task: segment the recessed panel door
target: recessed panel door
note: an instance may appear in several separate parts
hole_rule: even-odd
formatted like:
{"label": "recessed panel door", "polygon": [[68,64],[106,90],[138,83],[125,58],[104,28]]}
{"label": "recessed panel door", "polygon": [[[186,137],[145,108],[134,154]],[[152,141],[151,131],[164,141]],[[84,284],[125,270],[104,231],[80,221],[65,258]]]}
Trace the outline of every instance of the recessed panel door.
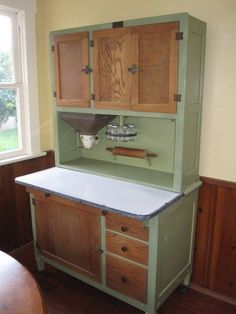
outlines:
{"label": "recessed panel door", "polygon": [[55,201],[48,199],[36,198],[35,215],[36,223],[37,245],[40,254],[81,273],[81,274],[94,280],[100,282],[101,278],[101,252],[99,251],[101,240],[100,215],[95,209],[94,213],[84,206],[81,209],[79,203],[76,207],[68,205],[63,202]]}
{"label": "recessed panel door", "polygon": [[175,96],[177,93],[177,77],[178,55],[178,40],[176,40],[176,33],[179,27],[178,22],[173,22],[171,23],[165,23],[150,25],[139,26],[131,28],[132,36],[132,63],[131,67],[132,83],[132,109],[137,111],[160,112],[176,112],[176,103]]}
{"label": "recessed panel door", "polygon": [[107,29],[93,32],[94,46],[94,51],[93,55],[94,59],[94,84],[95,104],[95,108],[122,109],[130,109],[131,91],[131,78],[128,69],[131,63],[131,43],[130,28],[119,28],[115,29]]}
{"label": "recessed panel door", "polygon": [[89,102],[90,98],[89,91],[89,77],[90,73],[88,49],[88,32],[82,32],[80,33],[68,34],[54,37],[55,61],[54,66],[56,90],[56,104],[62,106],[68,106],[89,107]]}

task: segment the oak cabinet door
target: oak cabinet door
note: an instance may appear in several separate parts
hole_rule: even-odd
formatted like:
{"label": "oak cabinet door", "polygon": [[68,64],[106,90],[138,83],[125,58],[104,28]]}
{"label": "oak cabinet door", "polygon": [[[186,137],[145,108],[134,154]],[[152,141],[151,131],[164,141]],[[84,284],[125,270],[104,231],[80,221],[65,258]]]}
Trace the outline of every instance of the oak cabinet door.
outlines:
{"label": "oak cabinet door", "polygon": [[96,281],[100,282],[101,278],[101,254],[99,251],[101,241],[100,222],[100,216],[97,212],[93,213],[90,211],[86,212],[86,209],[77,207],[70,206],[61,202],[50,200],[47,201],[41,198],[36,198],[35,215],[36,223],[37,245],[40,254],[45,256],[75,270],[80,273]]}
{"label": "oak cabinet door", "polygon": [[131,91],[131,78],[128,69],[131,63],[131,43],[130,28],[120,28],[118,29],[111,29],[96,31],[93,32],[94,46],[93,57],[94,55],[94,80],[95,108],[124,109],[130,109]]}
{"label": "oak cabinet door", "polygon": [[132,35],[132,69],[131,73],[132,77],[132,110],[143,111],[172,113],[176,112],[176,103],[174,97],[177,92],[177,77],[178,55],[178,42],[176,39],[176,32],[178,32],[178,22],[174,22],[170,23],[165,23],[132,27],[131,29]]}
{"label": "oak cabinet door", "polygon": [[89,93],[89,71],[88,36],[88,32],[80,32],[82,33],[66,34],[67,35],[54,36],[55,61],[54,66],[56,89],[56,103],[60,106],[68,106],[89,107],[89,102],[90,98]]}

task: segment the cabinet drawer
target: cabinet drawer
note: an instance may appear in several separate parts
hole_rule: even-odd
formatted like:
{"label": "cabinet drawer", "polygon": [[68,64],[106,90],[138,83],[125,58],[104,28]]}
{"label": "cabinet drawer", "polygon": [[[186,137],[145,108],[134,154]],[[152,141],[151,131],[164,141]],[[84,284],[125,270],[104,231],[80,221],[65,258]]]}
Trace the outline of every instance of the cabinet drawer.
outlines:
{"label": "cabinet drawer", "polygon": [[145,243],[124,237],[124,236],[108,231],[106,233],[106,249],[107,251],[129,259],[142,264],[147,265],[148,261],[148,245]]}
{"label": "cabinet drawer", "polygon": [[111,256],[110,254],[106,254],[106,282],[107,286],[127,296],[131,297],[144,303],[146,303],[147,295],[146,297],[147,289],[147,269],[144,267],[136,265],[131,262],[125,261],[118,257]]}
{"label": "cabinet drawer", "polygon": [[141,221],[131,218],[126,217],[112,213],[108,213],[106,216],[106,228],[109,229],[140,239],[146,241],[148,241],[149,233],[149,228],[145,226],[143,221]]}

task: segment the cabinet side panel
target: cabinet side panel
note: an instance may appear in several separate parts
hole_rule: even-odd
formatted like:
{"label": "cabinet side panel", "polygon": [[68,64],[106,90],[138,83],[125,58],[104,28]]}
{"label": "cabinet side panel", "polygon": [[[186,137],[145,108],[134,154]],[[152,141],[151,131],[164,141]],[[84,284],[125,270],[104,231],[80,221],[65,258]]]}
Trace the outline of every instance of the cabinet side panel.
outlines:
{"label": "cabinet side panel", "polygon": [[195,221],[196,193],[192,193],[182,201],[169,208],[160,215],[159,232],[159,253],[160,265],[159,274],[157,279],[159,282],[159,296],[160,298],[165,292],[169,290],[171,286],[175,286],[175,282],[179,280],[184,273],[184,272],[191,269],[192,257],[192,251]]}
{"label": "cabinet side panel", "polygon": [[65,122],[61,119],[59,118],[57,119],[58,141],[58,151],[59,163],[62,162],[68,161],[79,157],[80,155],[77,142],[78,138],[78,132],[71,127]]}
{"label": "cabinet side panel", "polygon": [[185,117],[184,132],[185,134],[183,150],[183,159],[182,163],[183,167],[183,189],[198,180],[199,159],[200,137],[201,120],[202,98],[203,72],[204,61],[205,39],[206,28],[205,23],[191,17],[190,17],[187,62],[186,91],[185,101],[186,101]]}

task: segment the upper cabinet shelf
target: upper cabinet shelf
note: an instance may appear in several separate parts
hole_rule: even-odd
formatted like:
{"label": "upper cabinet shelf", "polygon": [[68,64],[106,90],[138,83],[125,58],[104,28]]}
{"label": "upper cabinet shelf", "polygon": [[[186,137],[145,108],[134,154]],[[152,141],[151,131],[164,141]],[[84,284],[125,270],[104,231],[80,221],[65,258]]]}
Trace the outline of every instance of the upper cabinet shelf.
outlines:
{"label": "upper cabinet shelf", "polygon": [[56,103],[60,106],[83,107],[91,107],[90,98],[94,101],[93,105],[95,109],[116,109],[140,111],[147,112],[176,113],[176,106],[178,63],[178,40],[176,35],[179,30],[179,22],[171,22],[100,30],[91,31],[92,41],[92,52],[89,57],[89,47],[88,32],[80,32],[71,34],[54,36],[55,64],[54,63],[56,87]]}

